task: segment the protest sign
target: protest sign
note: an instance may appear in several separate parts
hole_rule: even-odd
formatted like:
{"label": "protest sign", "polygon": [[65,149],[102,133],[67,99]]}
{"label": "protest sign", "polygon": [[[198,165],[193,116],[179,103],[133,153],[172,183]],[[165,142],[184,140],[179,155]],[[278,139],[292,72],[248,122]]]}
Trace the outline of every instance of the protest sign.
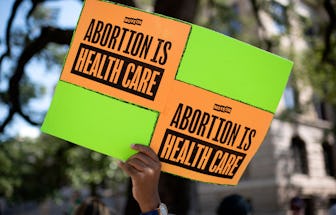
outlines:
{"label": "protest sign", "polygon": [[163,170],[180,175],[184,175],[202,181],[223,184],[230,184],[238,179],[263,140],[266,134],[273,115],[266,111],[254,107],[202,89],[182,82],[175,82],[172,88],[172,93],[168,102],[169,104],[164,112],[160,114],[152,140],[151,146],[157,153],[160,160],[164,163]]}
{"label": "protest sign", "polygon": [[136,9],[98,0],[87,0],[83,8],[53,100],[42,127],[45,132],[110,156],[125,160],[134,153],[129,146],[133,143],[141,143],[152,147],[161,161],[163,171],[200,181],[222,184],[237,184],[244,170],[258,149],[266,134],[287,81],[292,64],[287,60],[234,39],[202,27],[159,15],[145,12]]}
{"label": "protest sign", "polygon": [[170,83],[174,80],[189,33],[190,29],[190,25],[140,11],[101,1],[88,0],[86,1],[79,21],[76,30],[61,77],[62,81],[72,83],[101,93],[110,96],[148,108],[156,110],[161,110],[169,92]]}

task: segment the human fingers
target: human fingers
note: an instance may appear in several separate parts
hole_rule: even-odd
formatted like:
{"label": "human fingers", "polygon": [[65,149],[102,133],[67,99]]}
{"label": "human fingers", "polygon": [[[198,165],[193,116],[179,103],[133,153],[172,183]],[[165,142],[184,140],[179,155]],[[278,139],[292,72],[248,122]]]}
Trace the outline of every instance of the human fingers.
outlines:
{"label": "human fingers", "polygon": [[136,169],[132,166],[127,163],[120,161],[118,161],[118,165],[127,175],[131,176],[131,177],[136,175],[138,171],[137,169]]}
{"label": "human fingers", "polygon": [[145,154],[155,161],[159,161],[159,160],[155,152],[148,146],[143,145],[139,144],[133,144],[131,145],[132,149],[136,150]]}
{"label": "human fingers", "polygon": [[153,168],[157,166],[160,166],[161,164],[159,160],[157,159],[155,160],[150,157],[146,154],[141,152],[139,152],[131,157],[133,158],[131,159],[137,159],[139,160],[147,166]]}
{"label": "human fingers", "polygon": [[[127,161],[128,166],[129,165],[132,166],[132,167],[140,172],[142,172],[149,168],[152,168],[153,165],[150,163],[148,164],[141,159],[137,158],[140,156],[137,154],[133,156]],[[147,158],[148,159],[150,160],[150,158]],[[146,158],[142,158],[145,159],[146,159]]]}

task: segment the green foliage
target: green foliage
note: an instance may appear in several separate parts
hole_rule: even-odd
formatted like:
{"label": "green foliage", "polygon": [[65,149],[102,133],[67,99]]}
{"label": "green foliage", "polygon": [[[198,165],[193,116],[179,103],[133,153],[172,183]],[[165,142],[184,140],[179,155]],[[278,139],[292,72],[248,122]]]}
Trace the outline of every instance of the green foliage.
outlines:
{"label": "green foliage", "polygon": [[[309,51],[306,55],[304,62],[306,65],[306,72],[308,80],[317,96],[322,100],[326,101],[331,104],[336,105],[336,66],[331,63],[325,62],[320,62],[322,57],[321,51]],[[336,55],[335,51],[331,54],[334,59],[336,59]]]}
{"label": "green foliage", "polygon": [[11,201],[42,200],[48,197],[56,195],[58,190],[64,186],[71,186],[78,189],[89,188],[94,193],[99,186],[112,188],[125,179],[123,172],[118,168],[116,160],[112,158],[93,151],[88,149],[83,148],[47,135],[42,135],[36,139],[15,139],[9,140],[0,145],[0,196],[4,196]]}
{"label": "green foliage", "polygon": [[45,136],[42,136],[36,140],[32,139],[13,139],[1,144],[0,147],[0,165],[5,167],[0,169],[0,195],[3,195],[9,199],[15,201],[22,201],[30,199],[35,199],[40,200],[51,194],[66,181],[62,177],[64,171],[62,165],[65,162],[61,152],[66,146],[58,139]]}
{"label": "green foliage", "polygon": [[68,50],[68,46],[62,46],[54,44],[49,44],[46,49],[43,50],[41,54],[40,52],[40,59],[44,61],[46,63],[46,67],[49,68],[53,67],[54,66],[59,66],[63,65]]}
{"label": "green foliage", "polygon": [[48,7],[44,4],[38,4],[36,8],[33,11],[29,20],[30,22],[31,31],[37,30],[41,28],[42,26],[51,25],[56,25],[57,20],[60,10],[60,8],[56,7]]}
{"label": "green foliage", "polygon": [[138,7],[146,10],[147,9],[153,7],[154,1],[155,0],[136,0],[135,2],[137,6]]}
{"label": "green foliage", "polygon": [[99,153],[85,148],[79,147],[74,147],[67,151],[67,160],[69,167],[67,170],[66,174],[69,178],[72,184],[76,189],[80,189],[84,187],[90,187],[92,192],[95,192],[95,190],[99,185],[111,187],[115,186],[125,178],[124,173],[118,168],[117,161],[113,158]]}
{"label": "green foliage", "polygon": [[20,95],[20,100],[23,104],[27,104],[31,98],[32,99],[40,96],[44,96],[42,95],[44,94],[38,93],[43,91],[40,91],[42,86],[33,85],[29,79],[28,77],[24,76],[23,80],[21,81],[20,88],[20,92],[22,92]]}

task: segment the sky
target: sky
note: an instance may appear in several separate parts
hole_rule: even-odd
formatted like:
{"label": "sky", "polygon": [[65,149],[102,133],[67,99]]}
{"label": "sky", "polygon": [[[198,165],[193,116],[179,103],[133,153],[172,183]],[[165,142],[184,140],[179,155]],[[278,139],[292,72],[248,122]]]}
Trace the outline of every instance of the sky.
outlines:
{"label": "sky", "polygon": [[[38,99],[33,99],[29,104],[30,110],[46,111],[50,104],[54,87],[57,82],[61,71],[60,67],[51,68],[52,71],[39,61],[33,58],[28,64],[26,68],[26,72],[33,82],[37,84],[41,84],[45,86],[47,91],[45,96]],[[78,20],[82,6],[81,0],[59,0],[57,1],[52,1],[44,3],[46,7],[55,8],[59,8],[58,20],[54,23],[59,27],[64,28],[74,28]],[[40,128],[35,126],[31,126],[18,116],[15,116],[10,125],[6,127],[5,133],[11,136],[28,137],[37,137],[40,133]],[[0,20],[0,54],[4,53],[5,30],[9,18],[11,9],[15,0],[0,0],[0,13],[2,18]],[[29,0],[25,0],[20,6],[19,11],[15,19],[14,25],[18,27],[25,25],[24,17],[31,4]],[[7,89],[7,85],[4,77],[11,74],[7,72],[10,66],[10,63],[6,63],[1,70],[0,79],[0,89]],[[0,105],[0,121],[2,121],[4,116],[7,114],[7,109]]]}

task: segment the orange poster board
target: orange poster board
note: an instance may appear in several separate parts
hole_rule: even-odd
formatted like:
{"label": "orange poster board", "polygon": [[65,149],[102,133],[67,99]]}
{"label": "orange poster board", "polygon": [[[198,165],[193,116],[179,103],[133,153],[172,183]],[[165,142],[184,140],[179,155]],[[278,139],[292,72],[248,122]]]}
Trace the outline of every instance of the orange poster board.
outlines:
{"label": "orange poster board", "polygon": [[200,181],[222,184],[237,184],[239,179],[263,140],[268,130],[273,114],[246,104],[212,93],[185,83],[176,81],[173,86],[171,92],[171,96],[168,101],[169,105],[160,115],[151,143],[151,147],[157,152],[158,156],[162,163],[162,170]]}
{"label": "orange poster board", "polygon": [[87,0],[83,9],[82,15],[76,29],[75,36],[73,39],[61,77],[61,80],[107,95],[148,108],[158,111],[162,109],[169,92],[170,83],[174,80],[188,37],[190,29],[190,25],[170,19],[152,15],[152,14],[111,3],[95,0]]}

